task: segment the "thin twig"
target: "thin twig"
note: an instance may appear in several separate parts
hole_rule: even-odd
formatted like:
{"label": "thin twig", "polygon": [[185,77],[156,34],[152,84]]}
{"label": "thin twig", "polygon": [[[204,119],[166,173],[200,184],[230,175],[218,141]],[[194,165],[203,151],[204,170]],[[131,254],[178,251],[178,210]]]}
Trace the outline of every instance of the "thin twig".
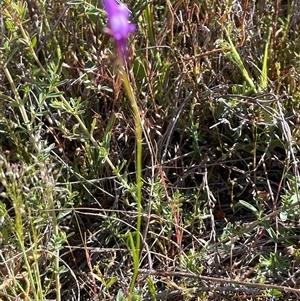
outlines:
{"label": "thin twig", "polygon": [[138,271],[142,274],[146,274],[154,276],[167,277],[183,277],[197,279],[203,281],[211,281],[217,283],[229,284],[234,285],[239,285],[247,287],[252,287],[259,290],[274,289],[276,289],[280,291],[289,292],[300,294],[300,289],[299,289],[272,284],[251,283],[242,281],[239,281],[231,279],[226,279],[207,276],[200,275],[192,273],[187,272],[167,271],[163,271],[157,270],[153,271],[142,269]]}

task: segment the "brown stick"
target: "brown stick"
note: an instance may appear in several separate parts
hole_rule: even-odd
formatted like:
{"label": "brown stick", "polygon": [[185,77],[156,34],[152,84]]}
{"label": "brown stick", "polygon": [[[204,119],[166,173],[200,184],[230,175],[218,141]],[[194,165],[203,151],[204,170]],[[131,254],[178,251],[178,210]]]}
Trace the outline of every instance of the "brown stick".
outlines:
{"label": "brown stick", "polygon": [[219,278],[207,276],[200,275],[192,273],[186,272],[167,271],[155,270],[151,270],[141,269],[138,271],[142,274],[146,274],[155,276],[170,277],[181,277],[192,278],[202,280],[215,282],[222,283],[227,283],[233,285],[239,285],[249,287],[251,287],[262,290],[269,289],[275,289],[286,292],[290,292],[300,294],[300,289],[271,284],[251,283],[247,282],[228,279]]}

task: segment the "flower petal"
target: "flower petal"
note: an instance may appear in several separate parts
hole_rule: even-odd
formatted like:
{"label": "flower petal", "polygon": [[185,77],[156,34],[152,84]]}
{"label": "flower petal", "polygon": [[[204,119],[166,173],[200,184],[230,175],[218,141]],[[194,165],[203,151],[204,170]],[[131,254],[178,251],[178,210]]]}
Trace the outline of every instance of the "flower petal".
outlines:
{"label": "flower petal", "polygon": [[135,25],[129,23],[129,10],[125,4],[119,4],[114,0],[103,0],[103,5],[106,12],[107,13],[109,29],[110,34],[114,37],[115,41],[120,52],[124,59],[126,52],[126,39],[128,38],[129,34],[135,32]]}

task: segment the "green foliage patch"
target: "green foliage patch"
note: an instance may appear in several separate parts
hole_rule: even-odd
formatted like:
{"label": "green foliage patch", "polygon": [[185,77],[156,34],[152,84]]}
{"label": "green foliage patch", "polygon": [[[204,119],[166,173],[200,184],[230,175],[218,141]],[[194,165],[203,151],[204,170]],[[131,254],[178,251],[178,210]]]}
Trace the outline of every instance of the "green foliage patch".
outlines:
{"label": "green foliage patch", "polygon": [[59,1],[16,1],[4,0],[0,6],[0,300],[223,300],[227,298],[254,300],[290,300],[299,298],[299,172],[299,71],[299,1],[152,1],[126,1],[137,30],[128,40],[127,62],[121,65],[113,38],[108,33],[106,15],[101,3],[93,0]]}

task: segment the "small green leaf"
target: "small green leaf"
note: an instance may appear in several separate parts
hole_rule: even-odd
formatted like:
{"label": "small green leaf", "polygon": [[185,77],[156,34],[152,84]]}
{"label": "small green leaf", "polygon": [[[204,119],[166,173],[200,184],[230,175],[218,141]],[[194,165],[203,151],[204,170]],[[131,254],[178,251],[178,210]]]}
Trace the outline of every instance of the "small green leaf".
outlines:
{"label": "small green leaf", "polygon": [[113,284],[117,282],[118,278],[116,277],[114,277],[110,279],[106,285],[106,288],[110,288]]}
{"label": "small green leaf", "polygon": [[285,222],[287,220],[288,216],[288,215],[287,211],[283,211],[279,213],[280,218],[282,222]]}
{"label": "small green leaf", "polygon": [[125,298],[123,293],[121,289],[118,291],[116,298],[116,301],[127,301],[127,298]]}
{"label": "small green leaf", "polygon": [[278,239],[275,231],[270,227],[268,228],[266,228],[266,230],[270,236],[274,241],[277,241]]}
{"label": "small green leaf", "polygon": [[34,48],[35,47],[37,43],[37,39],[36,36],[34,36],[31,41],[31,46],[30,44],[31,48]]}
{"label": "small green leaf", "polygon": [[239,200],[239,204],[240,204],[245,207],[251,211],[257,216],[258,216],[258,211],[254,206],[247,202],[242,200]]}
{"label": "small green leaf", "polygon": [[153,278],[149,276],[147,279],[147,283],[150,294],[151,295],[153,300],[155,301],[157,300],[156,296],[156,292],[154,283],[152,279]]}

